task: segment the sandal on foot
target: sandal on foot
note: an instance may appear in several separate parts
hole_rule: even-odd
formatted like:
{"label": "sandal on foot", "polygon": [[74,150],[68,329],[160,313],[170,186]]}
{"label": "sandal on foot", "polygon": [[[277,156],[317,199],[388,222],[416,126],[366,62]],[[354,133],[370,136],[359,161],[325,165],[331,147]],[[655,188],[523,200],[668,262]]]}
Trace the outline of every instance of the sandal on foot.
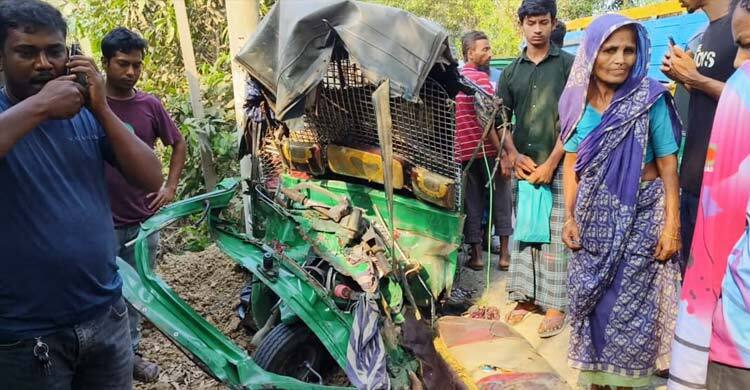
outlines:
{"label": "sandal on foot", "polygon": [[550,318],[545,316],[540,325],[538,332],[540,338],[547,338],[552,337],[562,332],[566,323],[566,316],[557,316]]}
{"label": "sandal on foot", "polygon": [[[534,312],[524,309],[514,309],[505,316],[505,320],[507,324],[513,326],[518,324],[524,320]],[[512,320],[513,318],[517,318],[520,317],[520,319],[516,320]]]}

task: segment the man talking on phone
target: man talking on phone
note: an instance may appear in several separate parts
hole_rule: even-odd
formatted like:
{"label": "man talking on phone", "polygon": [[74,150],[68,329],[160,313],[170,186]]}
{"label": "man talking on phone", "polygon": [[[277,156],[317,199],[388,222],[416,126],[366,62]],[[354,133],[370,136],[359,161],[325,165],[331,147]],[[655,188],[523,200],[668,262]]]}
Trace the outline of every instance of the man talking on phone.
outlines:
{"label": "man talking on phone", "polygon": [[[66,48],[66,24],[58,10],[40,0],[5,0],[0,2],[0,69],[5,73],[6,83],[0,94],[0,265],[0,387],[4,389],[86,389],[127,390],[132,388],[132,351],[128,328],[127,308],[121,294],[122,281],[117,273],[114,232],[104,173],[105,161],[115,165],[129,182],[149,192],[159,191],[162,183],[161,164],[149,147],[130,132],[109,107],[104,80],[91,58],[79,55],[68,56]],[[86,87],[76,82],[76,73],[86,77]]]}

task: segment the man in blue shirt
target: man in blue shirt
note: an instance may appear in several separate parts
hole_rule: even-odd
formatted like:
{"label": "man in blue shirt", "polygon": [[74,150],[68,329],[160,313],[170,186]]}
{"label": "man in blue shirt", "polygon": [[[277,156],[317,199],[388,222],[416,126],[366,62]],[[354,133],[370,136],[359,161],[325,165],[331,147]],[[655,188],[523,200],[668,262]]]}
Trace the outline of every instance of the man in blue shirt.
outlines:
{"label": "man in blue shirt", "polygon": [[[65,44],[66,26],[60,12],[40,0],[5,0],[0,3],[0,69],[5,73],[6,83],[0,95],[0,244],[0,387],[15,389],[130,389],[132,385],[132,357],[126,308],[121,295],[122,282],[117,273],[113,227],[104,175],[105,160],[115,164],[130,183],[151,192],[158,191],[162,183],[161,165],[151,149],[131,133],[108,106],[104,81],[90,57],[68,56]],[[86,88],[76,82],[74,73],[85,75]]]}

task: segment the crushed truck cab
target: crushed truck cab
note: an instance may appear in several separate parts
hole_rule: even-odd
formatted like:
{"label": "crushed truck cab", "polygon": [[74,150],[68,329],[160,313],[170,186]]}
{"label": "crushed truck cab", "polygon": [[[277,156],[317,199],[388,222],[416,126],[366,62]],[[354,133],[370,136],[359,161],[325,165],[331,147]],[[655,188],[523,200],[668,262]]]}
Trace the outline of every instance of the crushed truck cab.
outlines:
{"label": "crushed truck cab", "polygon": [[[281,1],[277,2],[237,57],[261,93],[241,140],[243,175],[239,180],[224,180],[211,192],[167,206],[144,224],[136,242],[136,269],[120,262],[125,297],[179,347],[217,379],[234,388],[271,388],[294,389],[323,387],[330,371],[343,370],[354,387],[366,382],[378,388],[404,389],[419,385],[420,363],[400,333],[406,320],[436,319],[436,305],[452,291],[463,231],[463,166],[455,159],[455,97],[459,92],[475,96],[477,113],[486,133],[492,129],[503,103],[460,75],[448,45],[448,33],[436,24],[394,8],[348,0]],[[253,288],[247,313],[259,330],[256,336],[263,339],[252,357],[203,319],[149,268],[146,237],[173,222],[194,214],[202,215],[216,244],[227,256],[253,275]],[[224,215],[234,197],[242,199],[245,211],[245,224],[232,222]]]}

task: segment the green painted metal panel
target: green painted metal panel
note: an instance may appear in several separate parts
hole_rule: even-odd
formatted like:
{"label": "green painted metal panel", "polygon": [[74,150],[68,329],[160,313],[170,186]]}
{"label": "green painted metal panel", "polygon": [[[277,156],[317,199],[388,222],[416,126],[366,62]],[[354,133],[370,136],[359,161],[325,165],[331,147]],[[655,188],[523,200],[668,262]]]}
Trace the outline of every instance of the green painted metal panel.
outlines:
{"label": "green painted metal panel", "polygon": [[[321,388],[336,388],[311,384],[267,372],[254,363],[248,354],[197,313],[185,302],[160,278],[150,269],[148,249],[146,239],[149,235],[182,218],[208,210],[212,214],[210,218],[215,218],[221,209],[226,208],[237,189],[237,182],[233,180],[224,180],[212,192],[170,205],[145,222],[135,242],[136,262],[135,269],[120,259],[118,262],[119,272],[123,280],[123,294],[128,301],[157,327],[164,334],[215,378],[234,389],[256,389],[279,388],[294,390]],[[256,248],[254,251],[245,249],[245,255],[262,255],[262,251]]]}
{"label": "green painted metal panel", "polygon": [[[340,366],[346,367],[346,350],[353,319],[351,313],[340,310],[328,291],[302,268],[311,246],[301,234],[311,230],[299,216],[293,218],[268,199],[257,199],[254,212],[264,223],[264,241],[240,233],[220,219],[220,213],[237,193],[238,183],[235,179],[220,182],[215,191],[168,206],[144,223],[136,242],[136,268],[121,263],[121,274],[125,283],[123,290],[127,299],[183,350],[187,352],[212,375],[232,388],[265,388],[269,386],[293,390],[319,387],[267,372],[258,367],[245,352],[200,316],[149,269],[146,236],[192,214],[206,213],[210,231],[220,249],[233,260],[254,274],[255,278],[280,298],[288,308],[318,337]],[[455,271],[463,224],[462,214],[433,207],[415,199],[396,195],[394,203],[395,225],[400,234],[397,239],[407,253],[422,265],[421,273],[434,296],[451,285]],[[345,182],[308,180],[338,195],[348,197],[355,207],[364,209],[368,218],[375,219],[375,205],[387,219],[386,201],[383,192],[369,187]],[[387,301],[399,307],[404,301],[400,286],[389,279],[382,279],[386,283]],[[405,368],[415,362],[400,349],[389,351],[389,360]],[[327,204],[335,201],[313,190],[306,194],[313,200]],[[263,269],[263,256],[270,253],[273,259],[273,273]],[[334,233],[323,237],[328,248],[338,248]],[[284,187],[293,187],[301,181],[285,176],[282,181]],[[427,302],[422,287],[413,288],[420,301]],[[398,383],[408,379],[404,372],[396,375]]]}

